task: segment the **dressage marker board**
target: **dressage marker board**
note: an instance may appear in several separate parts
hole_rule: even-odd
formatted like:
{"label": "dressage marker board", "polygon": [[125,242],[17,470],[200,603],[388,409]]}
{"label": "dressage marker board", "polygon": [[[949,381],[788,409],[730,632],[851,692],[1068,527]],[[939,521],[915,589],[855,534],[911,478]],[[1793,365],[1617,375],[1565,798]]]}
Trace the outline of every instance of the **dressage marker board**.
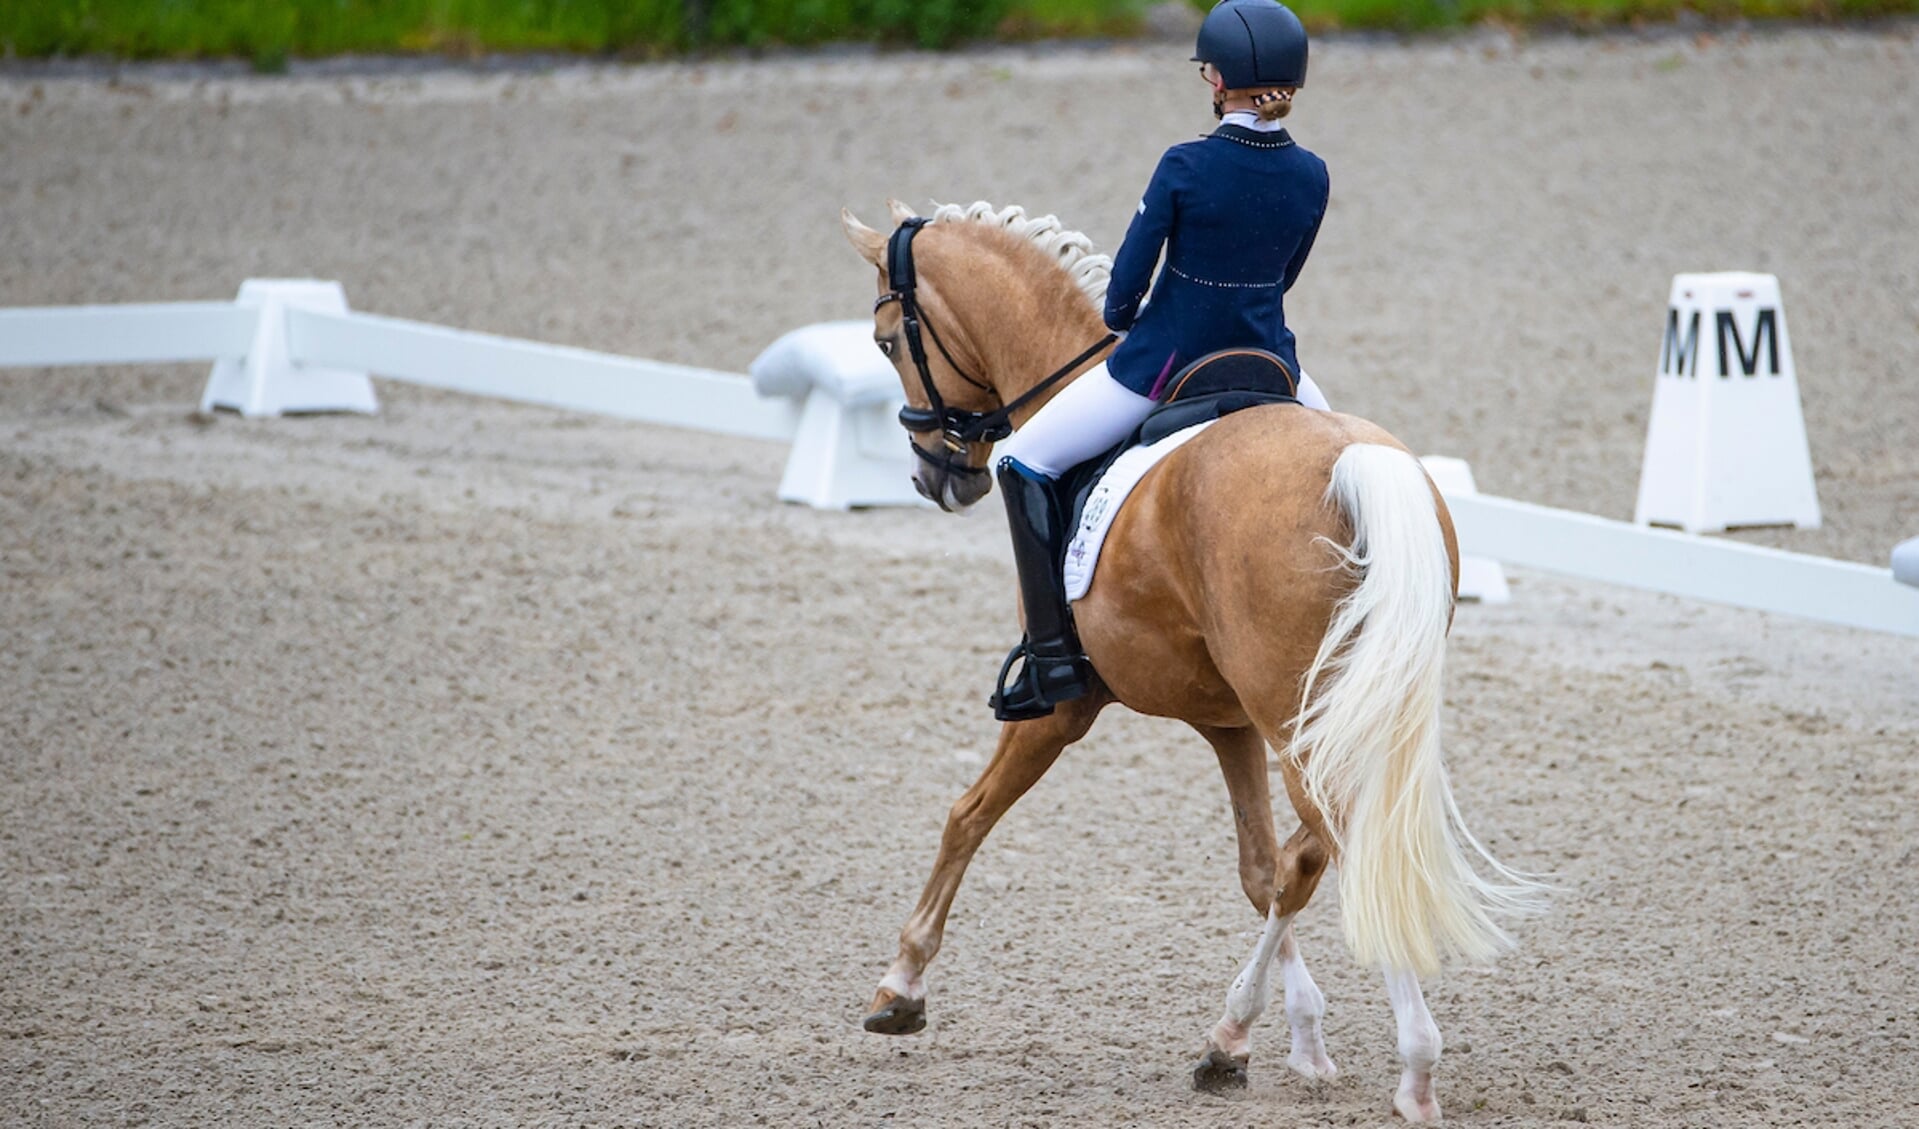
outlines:
{"label": "dressage marker board", "polygon": [[1770,274],[1724,272],[1678,275],[1673,278],[1635,510],[1635,523],[1671,526],[1694,533],[1762,526],[1819,527],[1821,517],[1779,281]]}

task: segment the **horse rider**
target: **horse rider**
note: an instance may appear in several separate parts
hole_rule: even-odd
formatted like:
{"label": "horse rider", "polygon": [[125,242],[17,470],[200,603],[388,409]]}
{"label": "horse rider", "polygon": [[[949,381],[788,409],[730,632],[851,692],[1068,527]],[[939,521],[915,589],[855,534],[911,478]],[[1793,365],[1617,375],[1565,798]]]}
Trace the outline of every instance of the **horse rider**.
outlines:
{"label": "horse rider", "polygon": [[[1220,124],[1210,135],[1169,148],[1158,163],[1113,263],[1104,312],[1106,326],[1125,336],[1107,360],[1066,385],[1006,442],[996,473],[1009,516],[1027,634],[1008,659],[992,704],[1003,721],[1038,717],[1087,692],[1092,671],[1077,636],[1065,597],[1060,562],[1068,517],[1057,479],[1070,468],[1111,448],[1145,420],[1171,376],[1209,352],[1248,346],[1273,352],[1299,375],[1294,335],[1285,322],[1283,298],[1305,264],[1326,208],[1330,186],[1324,161],[1296,143],[1280,124],[1307,75],[1308,39],[1300,20],[1278,0],[1223,0],[1204,17],[1194,54]],[[1324,400],[1301,379],[1301,401],[1324,408]],[[1165,266],[1152,279],[1164,246]],[[1151,283],[1152,301],[1141,308]]]}

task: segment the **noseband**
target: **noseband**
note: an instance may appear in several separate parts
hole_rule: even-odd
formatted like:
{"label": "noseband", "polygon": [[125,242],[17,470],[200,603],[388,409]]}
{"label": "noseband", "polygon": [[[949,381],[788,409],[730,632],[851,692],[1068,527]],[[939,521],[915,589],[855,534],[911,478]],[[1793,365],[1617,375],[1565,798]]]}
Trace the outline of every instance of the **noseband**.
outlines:
{"label": "noseband", "polygon": [[922,335],[922,327],[959,378],[984,391],[994,393],[992,386],[969,375],[957,364],[919,307],[911,241],[929,221],[920,216],[905,220],[888,239],[886,269],[893,288],[876,299],[874,313],[889,302],[899,302],[909,354],[930,407],[903,406],[898,417],[902,426],[912,433],[940,433],[943,450],[934,454],[916,443],[909,444],[917,456],[948,474],[974,478],[987,474],[986,468],[971,466],[964,462],[965,447],[972,442],[998,442],[1013,434],[1012,414],[1073,373],[1118,338],[1111,333],[1010,403],[990,412],[977,412],[947,406],[931,374]]}

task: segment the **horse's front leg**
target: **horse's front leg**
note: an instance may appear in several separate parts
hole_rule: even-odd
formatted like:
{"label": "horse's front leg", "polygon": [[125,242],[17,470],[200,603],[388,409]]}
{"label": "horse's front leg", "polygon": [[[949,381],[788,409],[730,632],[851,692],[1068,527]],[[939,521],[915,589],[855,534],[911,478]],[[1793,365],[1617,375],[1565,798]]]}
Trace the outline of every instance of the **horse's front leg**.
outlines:
{"label": "horse's front leg", "polygon": [[1050,768],[1064,748],[1085,735],[1101,708],[1112,700],[1097,690],[1093,695],[1061,705],[1048,717],[1004,724],[994,756],[980,776],[950,810],[935,865],[917,905],[901,931],[899,955],[881,981],[863,1023],[866,1030],[886,1034],[912,1034],[925,1027],[925,970],[939,951],[950,907],[970,860],[994,825]]}
{"label": "horse's front leg", "polygon": [[1244,1086],[1251,1048],[1251,1026],[1271,1003],[1270,967],[1277,951],[1292,1042],[1286,1065],[1309,1080],[1324,1081],[1336,1076],[1338,1070],[1326,1051],[1322,1031],[1326,1000],[1301,959],[1291,923],[1292,915],[1280,916],[1275,904],[1254,953],[1229,990],[1226,1013],[1209,1033],[1205,1055],[1194,1073],[1195,1089],[1214,1090]]}
{"label": "horse's front leg", "polygon": [[[1220,728],[1195,725],[1195,729],[1209,742],[1216,754],[1229,795],[1238,846],[1238,871],[1243,891],[1256,912],[1269,916],[1277,881],[1279,849],[1266,762],[1266,744],[1257,730],[1250,727]],[[1226,1014],[1208,1035],[1205,1051],[1193,1074],[1193,1086],[1201,1091],[1245,1087],[1251,1044],[1250,1026],[1270,1000],[1269,964],[1282,936],[1290,934],[1286,923],[1274,923],[1270,917],[1254,956],[1235,981]]]}

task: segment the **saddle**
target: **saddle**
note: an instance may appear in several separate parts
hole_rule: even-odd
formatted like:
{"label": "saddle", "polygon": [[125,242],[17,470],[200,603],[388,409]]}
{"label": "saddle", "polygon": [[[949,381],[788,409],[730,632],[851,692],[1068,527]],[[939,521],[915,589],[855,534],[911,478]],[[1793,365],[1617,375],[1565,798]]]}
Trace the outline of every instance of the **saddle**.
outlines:
{"label": "saddle", "polygon": [[1071,500],[1069,530],[1077,528],[1088,495],[1107,469],[1124,452],[1136,446],[1148,446],[1182,430],[1247,408],[1269,404],[1297,403],[1297,379],[1279,356],[1261,349],[1237,348],[1212,352],[1180,370],[1167,385],[1159,406],[1125,439],[1110,450],[1070,469],[1062,478],[1061,496]]}

